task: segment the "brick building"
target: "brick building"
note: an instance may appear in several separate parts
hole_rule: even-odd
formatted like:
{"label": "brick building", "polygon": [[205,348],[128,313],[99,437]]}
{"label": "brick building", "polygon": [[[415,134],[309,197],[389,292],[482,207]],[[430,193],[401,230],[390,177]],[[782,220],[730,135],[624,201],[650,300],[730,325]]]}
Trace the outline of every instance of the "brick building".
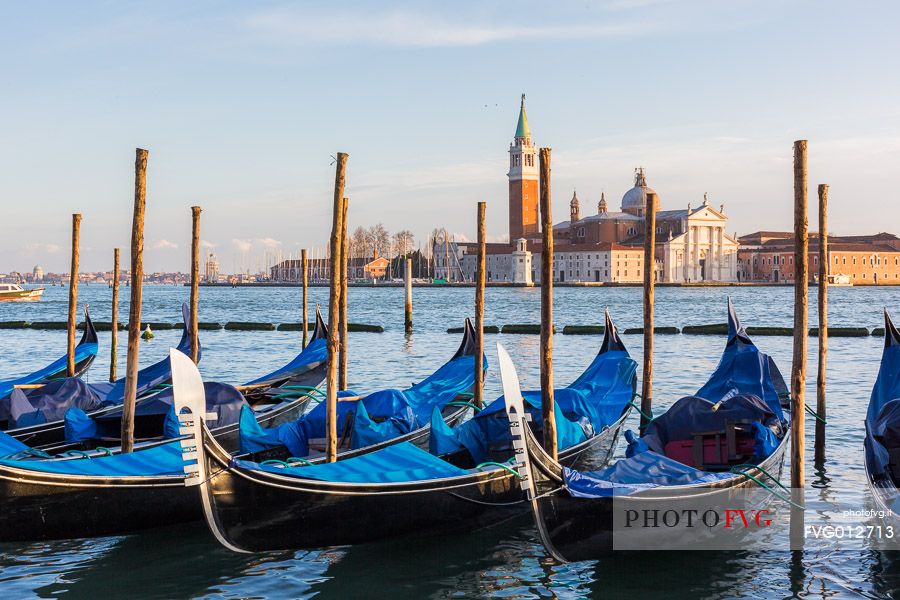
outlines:
{"label": "brick building", "polygon": [[[858,236],[829,236],[829,276],[837,278],[844,276],[854,285],[900,285],[900,238],[887,232],[874,235]],[[738,273],[740,281],[755,282],[789,283],[794,281],[794,245],[792,232],[759,231],[739,238],[741,245],[738,255]],[[818,275],[819,235],[812,231],[809,240],[809,282],[814,283]]]}

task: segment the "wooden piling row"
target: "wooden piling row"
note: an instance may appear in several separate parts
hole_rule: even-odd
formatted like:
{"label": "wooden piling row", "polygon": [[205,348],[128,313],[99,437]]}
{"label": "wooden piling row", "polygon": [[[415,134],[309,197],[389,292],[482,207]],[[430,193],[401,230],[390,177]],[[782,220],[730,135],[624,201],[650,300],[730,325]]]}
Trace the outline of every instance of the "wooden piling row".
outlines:
{"label": "wooden piling row", "polygon": [[342,252],[341,234],[343,230],[342,218],[343,214],[343,196],[348,155],[344,153],[337,153],[333,205],[333,218],[330,245],[330,284],[329,303],[328,356],[326,365],[326,460],[333,463],[337,457],[337,428],[336,424],[337,392],[337,369],[339,345],[339,328],[338,324],[340,309],[340,259]]}
{"label": "wooden piling row", "polygon": [[792,438],[791,459],[791,487],[798,490],[804,487],[805,477],[804,469],[805,447],[804,431],[805,417],[805,386],[807,361],[806,357],[808,330],[808,230],[807,207],[807,140],[799,140],[794,143],[794,257],[795,279],[793,355],[791,375],[791,434]]}
{"label": "wooden piling row", "polygon": [[640,426],[642,430],[650,423],[644,415],[652,415],[652,370],[653,364],[654,318],[655,264],[655,225],[658,200],[655,193],[649,192],[647,196],[644,248],[643,324],[643,360],[641,406],[642,413]]}
{"label": "wooden piling row", "polygon": [[82,218],[80,214],[72,214],[72,221],[70,281],[68,301],[67,377],[75,377],[75,340],[77,321],[77,304],[80,245],[80,223]]}
{"label": "wooden piling row", "polygon": [[483,405],[483,379],[484,375],[482,358],[484,354],[484,298],[486,278],[486,233],[485,224],[486,202],[477,203],[477,240],[478,248],[475,281],[476,286],[475,297],[475,317],[476,347],[474,371],[475,378],[473,403],[480,409]]}
{"label": "wooden piling row", "polygon": [[136,148],[134,202],[131,247],[131,292],[130,297],[125,387],[125,394],[121,430],[121,440],[122,452],[127,453],[133,451],[134,437],[134,419],[137,390],[137,383],[142,295],[143,262],[142,258],[144,238],[144,218],[146,202],[146,174],[148,159],[148,151],[144,149]]}
{"label": "wooden piling row", "polygon": [[113,282],[112,295],[111,326],[110,327],[111,333],[109,382],[114,383],[117,379],[117,349],[118,327],[118,301],[119,283],[120,261],[120,248],[114,248]]}
{"label": "wooden piling row", "polygon": [[539,188],[542,234],[541,269],[541,323],[540,346],[540,378],[542,399],[543,443],[545,449],[555,461],[558,455],[553,378],[552,351],[553,320],[553,227],[551,205],[550,159],[551,155],[551,148],[540,148],[539,153],[540,172],[539,179]]}
{"label": "wooden piling row", "polygon": [[191,358],[196,365],[199,361],[199,337],[198,333],[199,309],[199,246],[200,238],[199,234],[201,207],[197,206],[191,206],[192,218],[192,242],[191,279],[190,312]]}
{"label": "wooden piling row", "polygon": [[411,257],[406,259],[404,278],[405,288],[404,330],[406,334],[411,334],[413,329],[412,300],[412,261]]}
{"label": "wooden piling row", "polygon": [[825,458],[826,385],[826,369],[828,338],[828,280],[830,267],[828,258],[827,207],[828,185],[822,183],[818,187],[819,209],[819,215],[818,292],[818,358],[817,381],[817,412],[818,418],[815,424],[815,463],[821,463]]}
{"label": "wooden piling row", "polygon": [[349,201],[346,197],[342,200],[340,274],[340,313],[339,324],[340,328],[339,337],[339,360],[338,373],[339,391],[347,390],[347,369],[348,353],[347,342],[348,324],[347,320],[348,266],[349,242],[347,234],[347,216]]}

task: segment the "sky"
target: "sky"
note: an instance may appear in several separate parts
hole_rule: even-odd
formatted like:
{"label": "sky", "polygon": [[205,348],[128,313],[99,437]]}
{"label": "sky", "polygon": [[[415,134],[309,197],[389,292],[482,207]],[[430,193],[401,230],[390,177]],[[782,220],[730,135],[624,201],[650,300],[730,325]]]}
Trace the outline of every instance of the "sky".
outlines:
{"label": "sky", "polygon": [[223,272],[258,270],[269,256],[299,254],[300,248],[324,248],[330,232],[335,153],[348,152],[347,189],[350,228],[382,222],[391,231],[410,229],[422,244],[435,226],[473,239],[477,201],[488,201],[487,232],[493,240],[507,234],[507,159],[523,92],[535,144],[551,148],[554,221],[566,220],[573,190],[577,190],[584,214],[593,214],[602,191],[613,210],[632,183],[634,168],[642,165],[665,210],[700,204],[706,191],[713,206],[725,205],[729,232],[792,228],[792,144],[795,139],[809,139],[810,227],[815,230],[815,185],[829,183],[829,227],[834,234],[900,233],[900,209],[894,199],[894,176],[900,164],[900,79],[896,74],[900,5],[892,2],[624,0],[565,2],[166,2],[0,2],[0,271],[68,271],[71,213],[82,213],[81,269],[110,270],[114,246],[129,249],[136,146],[149,149],[145,258],[146,271],[190,270],[190,205],[202,205],[202,245],[219,255]]}

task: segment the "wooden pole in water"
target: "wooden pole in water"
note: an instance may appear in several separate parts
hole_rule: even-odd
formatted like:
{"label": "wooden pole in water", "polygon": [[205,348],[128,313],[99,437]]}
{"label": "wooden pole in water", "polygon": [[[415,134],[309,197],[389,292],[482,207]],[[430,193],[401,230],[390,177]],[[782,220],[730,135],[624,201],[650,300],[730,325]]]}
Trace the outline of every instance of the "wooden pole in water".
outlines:
{"label": "wooden pole in water", "polygon": [[109,381],[112,383],[117,380],[117,348],[118,326],[118,303],[119,281],[120,259],[120,249],[115,247],[114,252],[113,281],[111,325],[110,368]]}
{"label": "wooden pole in water", "polygon": [[301,265],[302,287],[302,332],[303,336],[302,345],[303,349],[307,345],[308,339],[308,273],[307,248],[301,249]]}
{"label": "wooden pole in water", "polygon": [[336,162],[336,170],[334,187],[332,231],[330,241],[330,258],[329,281],[330,285],[329,302],[328,355],[326,373],[326,457],[328,462],[334,462],[337,457],[337,369],[339,345],[340,291],[340,262],[342,242],[341,235],[343,228],[342,220],[343,212],[343,195],[348,154],[338,152]]}
{"label": "wooden pole in water", "polygon": [[191,274],[190,312],[191,322],[191,357],[196,365],[199,360],[199,341],[198,337],[199,329],[198,323],[199,315],[199,254],[200,232],[200,216],[202,209],[198,206],[191,207],[192,215],[192,251]]}
{"label": "wooden pole in water", "polygon": [[136,148],[134,202],[131,247],[131,288],[129,312],[125,386],[121,432],[121,440],[122,452],[129,452],[133,451],[134,435],[134,416],[137,392],[137,383],[141,314],[143,266],[142,258],[144,238],[144,217],[146,201],[146,174],[148,158],[148,151],[144,149]]}
{"label": "wooden pole in water", "polygon": [[827,227],[827,206],[828,184],[820,184],[818,188],[819,208],[819,245],[818,260],[819,264],[818,275],[819,280],[818,289],[818,359],[817,382],[817,411],[818,418],[815,424],[815,459],[817,463],[824,461],[825,457],[826,385],[826,368],[828,337],[828,281],[830,265],[829,261]]}
{"label": "wooden pole in water", "polygon": [[477,237],[478,249],[475,281],[476,285],[475,304],[476,359],[475,364],[474,404],[480,408],[483,404],[483,379],[484,375],[482,358],[484,354],[484,308],[486,247],[485,222],[486,202],[481,201],[477,206]]}
{"label": "wooden pole in water", "polygon": [[339,343],[340,349],[339,372],[339,391],[347,390],[347,352],[348,316],[347,312],[348,298],[348,263],[349,245],[347,233],[347,215],[349,202],[349,198],[343,198],[342,207],[342,221],[340,267],[340,334]]}
{"label": "wooden pole in water", "polygon": [[803,489],[805,480],[804,472],[805,442],[804,438],[806,362],[808,327],[808,234],[807,207],[807,140],[799,140],[794,143],[794,270],[795,285],[793,358],[791,376],[791,433],[792,437],[791,470],[791,487],[795,489]]}
{"label": "wooden pole in water", "polygon": [[406,258],[405,283],[405,332],[408,334],[412,333],[413,329],[412,296],[412,258]]}
{"label": "wooden pole in water", "polygon": [[540,170],[539,190],[542,231],[541,274],[541,323],[540,346],[540,373],[542,400],[543,440],[544,448],[553,459],[557,459],[557,441],[553,379],[552,348],[553,324],[553,229],[551,206],[550,158],[551,148],[541,148],[539,152]]}
{"label": "wooden pole in water", "polygon": [[[658,201],[655,193],[647,193],[644,251],[643,319],[643,358],[641,408],[642,412],[648,416],[652,414],[652,380],[653,358],[654,328],[655,257],[655,229],[657,205]],[[644,428],[650,423],[648,419],[642,415],[640,429]]]}
{"label": "wooden pole in water", "polygon": [[72,214],[72,236],[70,277],[67,333],[67,377],[75,377],[75,341],[78,286],[80,231],[81,214]]}

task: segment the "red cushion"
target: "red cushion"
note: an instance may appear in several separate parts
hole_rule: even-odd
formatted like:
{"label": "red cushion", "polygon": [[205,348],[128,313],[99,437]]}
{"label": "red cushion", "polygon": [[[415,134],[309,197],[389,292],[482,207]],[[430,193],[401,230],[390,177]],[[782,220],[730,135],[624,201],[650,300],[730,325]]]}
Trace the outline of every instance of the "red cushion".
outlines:
{"label": "red cushion", "polygon": [[[716,447],[716,438],[712,436],[703,437],[703,462],[707,465],[723,464],[728,462],[728,449],[726,441],[726,437],[723,432],[718,438],[719,442],[719,448]],[[692,439],[669,442],[664,449],[666,456],[684,464],[696,468],[700,468],[704,466],[694,464],[693,451],[694,443]],[[754,439],[752,435],[739,433],[736,436],[736,450],[738,456],[752,456],[754,452]]]}

